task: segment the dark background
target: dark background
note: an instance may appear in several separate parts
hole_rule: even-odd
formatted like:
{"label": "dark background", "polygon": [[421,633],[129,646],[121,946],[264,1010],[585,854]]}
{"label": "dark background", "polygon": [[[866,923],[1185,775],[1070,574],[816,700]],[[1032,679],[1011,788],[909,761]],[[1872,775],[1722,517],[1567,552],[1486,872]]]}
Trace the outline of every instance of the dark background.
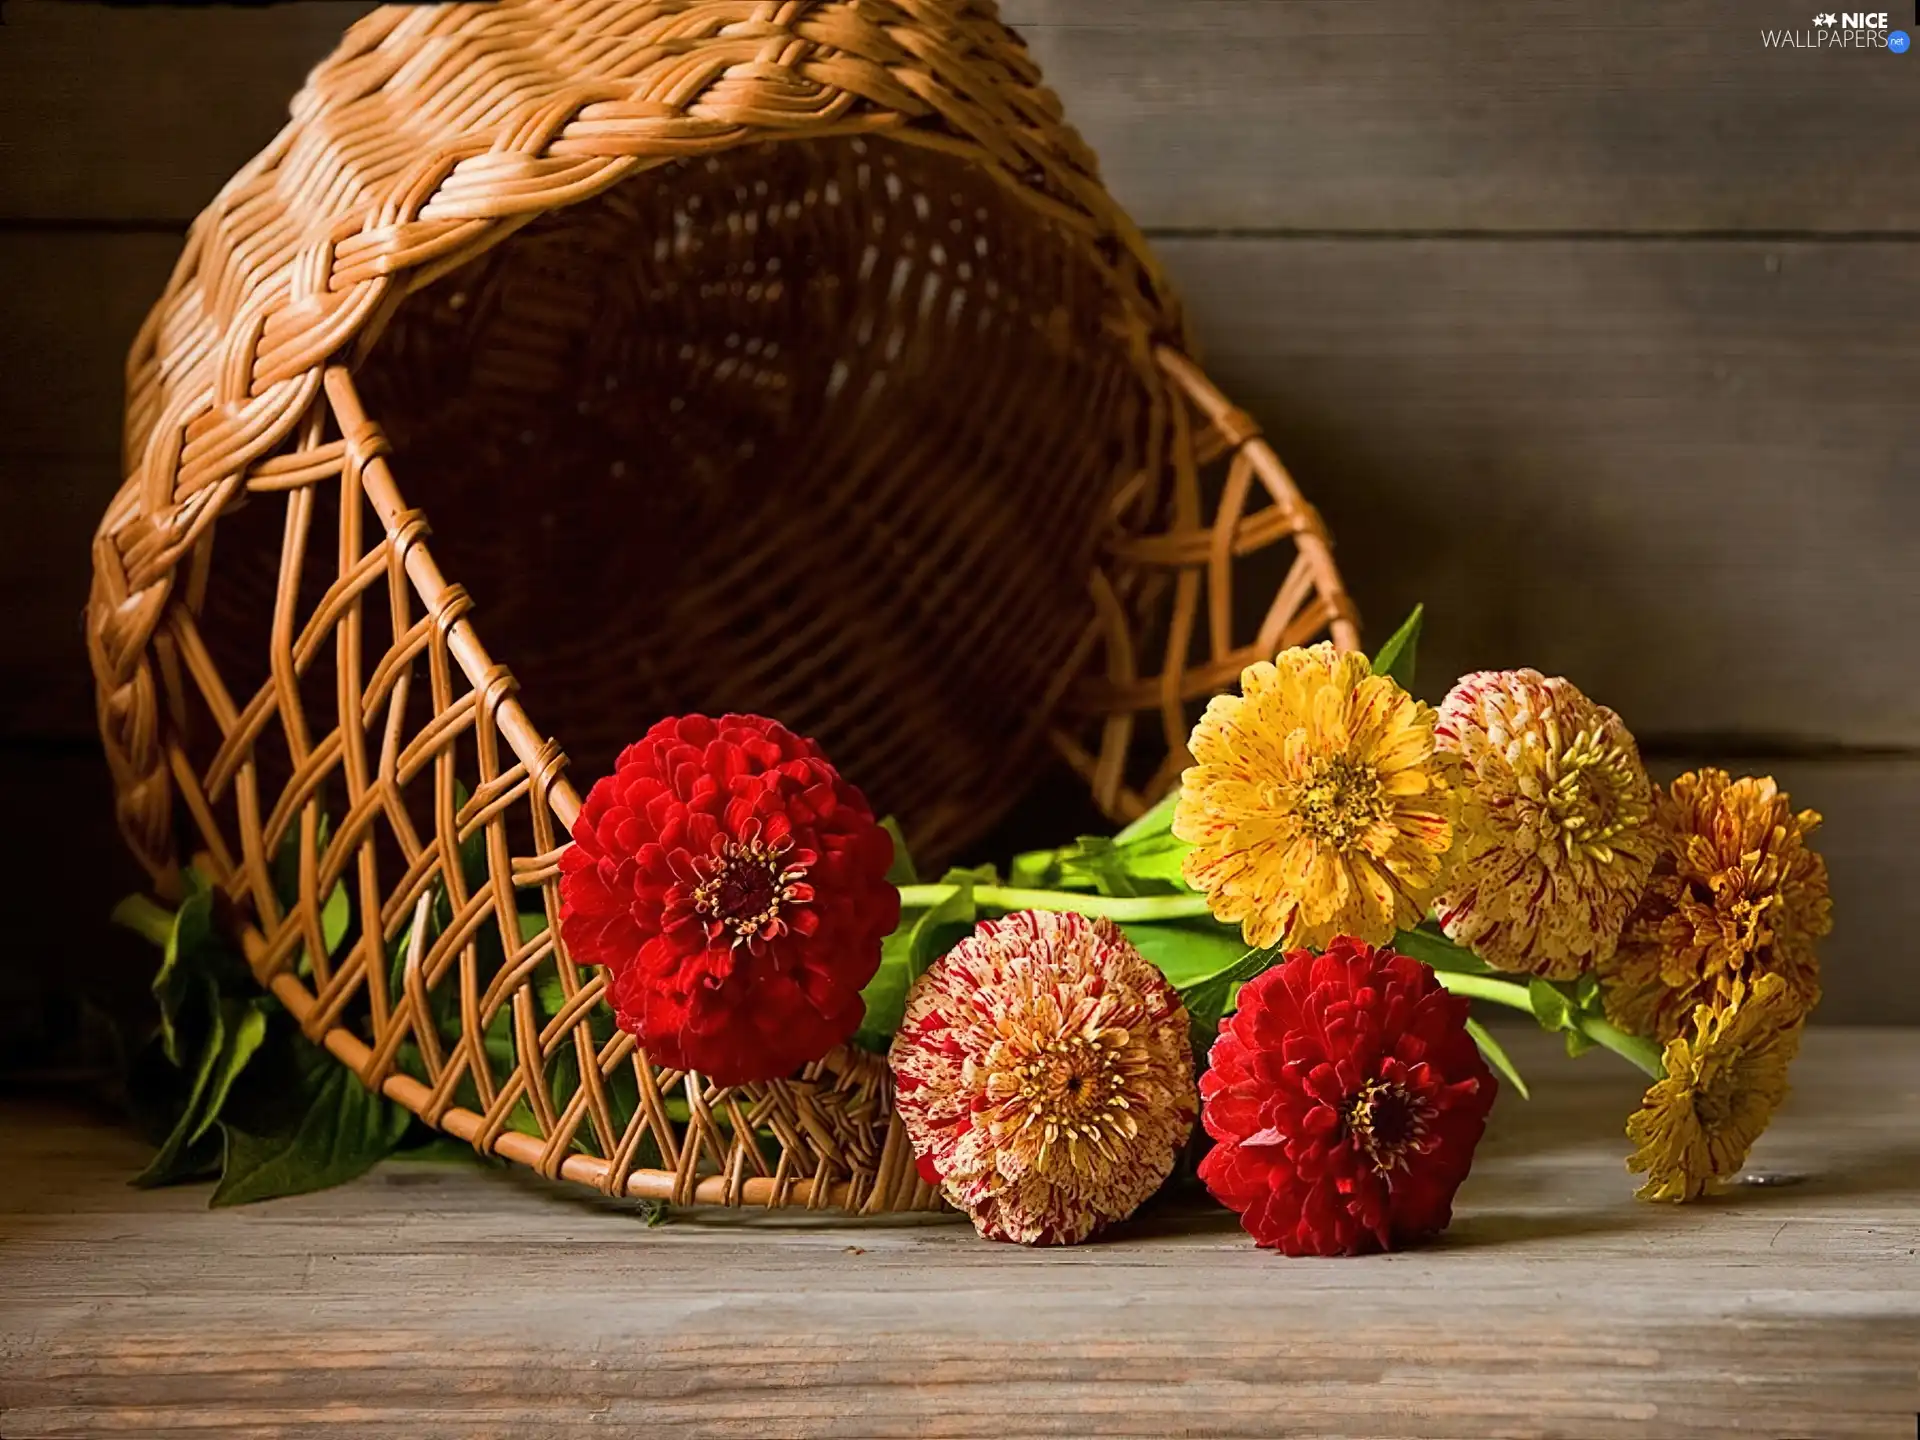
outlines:
{"label": "dark background", "polygon": [[[1256,417],[1340,539],[1339,562],[1376,640],[1419,598],[1431,611],[1421,687],[1434,700],[1463,669],[1532,663],[1621,710],[1661,774],[1706,761],[1775,773],[1800,803],[1824,810],[1837,913],[1823,1022],[1920,1022],[1915,826],[1920,774],[1920,52],[1765,50],[1761,29],[1808,27],[1798,0],[1013,0],[1005,6],[1187,297],[1208,369]],[[117,482],[123,355],[199,207],[275,131],[304,72],[366,6],[313,0],[261,9],[144,9],[8,0],[0,33],[0,853],[6,885],[0,972],[0,1067],[72,1065],[78,994],[137,997],[152,953],[106,929],[104,911],[139,878],[114,836],[80,628],[91,529]]]}

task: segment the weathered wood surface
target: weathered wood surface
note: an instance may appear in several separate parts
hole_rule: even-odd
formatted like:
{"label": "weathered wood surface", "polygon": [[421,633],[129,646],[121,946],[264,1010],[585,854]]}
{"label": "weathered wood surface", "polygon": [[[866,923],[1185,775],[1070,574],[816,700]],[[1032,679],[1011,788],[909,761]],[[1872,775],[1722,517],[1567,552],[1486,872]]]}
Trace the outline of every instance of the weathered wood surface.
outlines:
{"label": "weathered wood surface", "polygon": [[1639,1087],[1617,1061],[1553,1059],[1544,1037],[1515,1037],[1537,1098],[1504,1097],[1449,1236],[1425,1252],[1352,1261],[1288,1261],[1253,1249],[1226,1214],[1189,1202],[1161,1206],[1105,1244],[1039,1254],[981,1242],[956,1218],[854,1224],[817,1218],[690,1213],[650,1230],[629,1210],[500,1169],[398,1162],[343,1190],[220,1213],[204,1210],[206,1187],[142,1194],[124,1186],[143,1149],[101,1123],[42,1103],[0,1106],[9,1164],[0,1175],[0,1435],[239,1434],[456,1437],[573,1435],[589,1425],[663,1435],[883,1436],[1170,1435],[1695,1437],[1741,1434],[1894,1440],[1911,1435],[1920,1403],[1920,1033],[1815,1033],[1796,1072],[1796,1092],[1754,1159],[1758,1170],[1805,1180],[1682,1210],[1634,1202],[1619,1129]]}
{"label": "weathered wood surface", "polygon": [[[1765,49],[1763,28],[1809,29],[1811,8],[1764,0],[1198,0],[1006,0],[1002,12],[1019,26],[1080,130],[1095,145],[1112,188],[1148,227],[1182,229],[1669,231],[1910,231],[1920,226],[1920,186],[1888,182],[1876,153],[1911,173],[1920,155],[1904,58],[1883,51],[1819,52]],[[1914,19],[1910,5],[1890,15],[1895,27]]]}
{"label": "weathered wood surface", "polygon": [[0,48],[0,216],[11,220],[187,221],[201,209],[231,174],[262,148],[286,121],[288,101],[305,76],[370,4],[315,0],[272,6],[169,6],[108,8],[49,0],[8,0]]}
{"label": "weathered wood surface", "polygon": [[[1641,736],[1920,746],[1920,697],[1910,659],[1920,627],[1920,350],[1909,317],[1920,313],[1920,245],[1693,242],[1179,240],[1158,246],[1189,302],[1204,358],[1230,395],[1261,418],[1306,492],[1329,518],[1347,581],[1376,634],[1423,598],[1431,615],[1422,668],[1435,685],[1470,668],[1526,663],[1567,674],[1618,709]],[[12,325],[0,328],[0,369],[28,382],[0,388],[0,467],[19,476],[0,498],[2,568],[41,579],[77,606],[87,537],[117,482],[122,348],[167,274],[180,242],[170,235],[0,233],[0,272],[15,282]],[[0,683],[0,733],[83,733],[93,723],[84,690],[53,692]],[[0,678],[31,660],[1,650]]]}
{"label": "weathered wood surface", "polygon": [[1423,598],[1430,613],[1420,659],[1435,696],[1465,669],[1529,664],[1570,677],[1620,711],[1641,737],[1720,735],[1912,748],[1920,742],[1920,405],[1920,350],[1907,317],[1920,314],[1920,245],[1627,241],[1163,242],[1161,252],[1189,302],[1210,372],[1258,417],[1337,537],[1340,566],[1377,635]]}
{"label": "weathered wood surface", "polygon": [[[1920,189],[1899,180],[1920,162],[1907,61],[1880,53],[1766,50],[1762,28],[1806,28],[1811,11],[1776,0],[1453,0],[1007,0],[1002,13],[1020,28],[1123,199],[1147,227],[1183,229],[1912,230],[1920,227]],[[286,98],[364,3],[107,11],[48,0],[10,0],[0,48],[0,132],[16,138],[0,152],[0,216],[37,219],[186,220],[278,127]]]}

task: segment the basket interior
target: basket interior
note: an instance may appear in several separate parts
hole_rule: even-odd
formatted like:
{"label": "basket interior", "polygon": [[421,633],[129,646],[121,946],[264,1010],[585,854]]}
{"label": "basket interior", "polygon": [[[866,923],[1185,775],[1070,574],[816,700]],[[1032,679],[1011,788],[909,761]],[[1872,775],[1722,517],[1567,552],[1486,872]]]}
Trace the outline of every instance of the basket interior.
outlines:
{"label": "basket interior", "polygon": [[[598,198],[544,216],[404,301],[355,371],[368,412],[385,430],[406,502],[425,511],[441,571],[471,592],[479,633],[515,674],[534,722],[565,745],[582,789],[658,716],[689,710],[762,712],[816,737],[882,813],[900,814],[918,848],[936,857],[979,833],[1043,764],[1044,729],[1088,630],[1087,578],[1122,479],[1140,469],[1147,400],[1142,374],[1107,320],[1115,299],[1089,248],[963,159],[880,138],[771,142],[651,169]],[[210,631],[259,632],[279,536],[249,541],[226,528],[221,561],[260,554],[264,574],[211,587]],[[245,675],[264,669],[265,634],[219,646]]]}

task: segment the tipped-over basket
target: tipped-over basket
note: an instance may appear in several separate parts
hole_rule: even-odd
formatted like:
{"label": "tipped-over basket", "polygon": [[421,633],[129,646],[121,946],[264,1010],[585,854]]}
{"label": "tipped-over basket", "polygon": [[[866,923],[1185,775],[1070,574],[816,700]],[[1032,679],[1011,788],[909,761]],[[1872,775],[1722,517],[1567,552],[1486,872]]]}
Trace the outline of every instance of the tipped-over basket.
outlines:
{"label": "tipped-over basket", "polygon": [[[936,1206],[893,1115],[884,1058],[846,1046],[788,1080],[723,1090],[648,1061],[557,938],[557,861],[580,803],[563,767],[603,774],[620,744],[670,712],[758,711],[814,737],[926,859],[974,842],[1045,766],[1064,756],[1108,815],[1127,819],[1177,779],[1192,710],[1254,658],[1321,636],[1357,640],[1322,528],[1267,445],[1189,359],[1175,297],[1022,46],[985,0],[505,0],[382,8],[354,26],[293,102],[291,122],[204,212],[130,356],[124,483],[97,532],[87,631],[122,829],[161,890],[177,890],[187,861],[213,883],[260,983],[362,1081],[475,1147],[621,1196],[869,1211]],[[1236,566],[1284,541],[1271,603],[1235,606]]]}

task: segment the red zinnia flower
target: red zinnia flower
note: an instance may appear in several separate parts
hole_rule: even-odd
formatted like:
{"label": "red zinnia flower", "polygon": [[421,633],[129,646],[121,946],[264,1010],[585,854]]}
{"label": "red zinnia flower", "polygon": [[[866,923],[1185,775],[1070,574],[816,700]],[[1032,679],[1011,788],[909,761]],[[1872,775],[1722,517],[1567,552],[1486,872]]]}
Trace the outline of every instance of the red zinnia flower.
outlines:
{"label": "red zinnia flower", "polygon": [[1429,968],[1411,958],[1341,936],[1321,956],[1299,950],[1242,988],[1237,1013],[1223,1024],[1201,1083],[1203,1127],[1217,1142],[1198,1170],[1213,1195],[1236,1213],[1259,1244],[1292,1255],[1353,1254],[1400,1247],[1446,1229],[1455,1192],[1467,1174],[1497,1086],[1465,1026],[1469,1002],[1442,989]]}
{"label": "red zinnia flower", "polygon": [[894,847],[858,790],[840,776],[815,743],[759,716],[665,718],[619,756],[615,771],[590,789],[561,860],[561,930],[575,960],[609,971],[609,996],[620,1026],[638,1037],[651,1059],[674,1068],[697,1070],[718,1084],[738,1084],[784,1076],[850,1038],[865,1015],[860,993],[878,968],[881,941],[899,922],[899,893],[886,879]]}

